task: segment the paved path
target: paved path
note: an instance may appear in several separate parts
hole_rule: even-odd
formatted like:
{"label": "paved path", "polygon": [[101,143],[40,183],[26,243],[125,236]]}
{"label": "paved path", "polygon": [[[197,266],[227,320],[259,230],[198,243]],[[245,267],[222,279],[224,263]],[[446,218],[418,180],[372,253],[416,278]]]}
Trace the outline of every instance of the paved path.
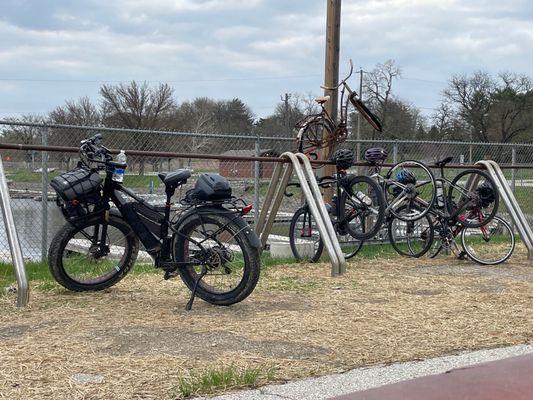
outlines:
{"label": "paved path", "polygon": [[531,400],[533,396],[533,353],[525,355],[484,363],[452,370],[436,375],[431,375],[350,394],[335,398],[335,400],[473,400],[498,400],[502,399],[523,400]]}
{"label": "paved path", "polygon": [[[281,385],[270,385],[262,388],[215,397],[211,400],[278,400],[282,399],[299,400],[327,399],[352,393],[429,375],[441,374],[453,369],[462,368],[480,363],[504,359],[529,353],[533,354],[533,345],[519,345],[511,347],[468,352],[425,360],[355,369],[346,373],[296,381]],[[355,397],[352,399],[362,399],[365,397]]]}

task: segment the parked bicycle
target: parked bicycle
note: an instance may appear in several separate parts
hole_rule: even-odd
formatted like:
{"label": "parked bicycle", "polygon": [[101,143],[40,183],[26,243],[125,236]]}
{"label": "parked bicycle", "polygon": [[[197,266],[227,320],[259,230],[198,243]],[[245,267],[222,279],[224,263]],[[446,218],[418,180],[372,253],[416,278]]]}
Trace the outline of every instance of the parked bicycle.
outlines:
{"label": "parked bicycle", "polygon": [[[98,134],[81,142],[78,168],[52,179],[51,185],[57,193],[57,202],[67,221],[52,240],[49,252],[49,268],[56,281],[68,289],[75,291],[95,291],[111,287],[121,280],[131,269],[139,254],[139,240],[146,250],[145,259],[153,259],[155,267],[163,269],[165,280],[178,275],[192,292],[186,308],[190,309],[196,295],[211,304],[228,305],[239,302],[251,294],[259,278],[261,243],[242,217],[251,210],[251,206],[231,196],[231,187],[226,179],[216,174],[201,174],[195,185],[180,202],[182,210],[171,219],[171,199],[177,190],[192,176],[189,170],[183,169],[158,175],[165,186],[166,202],[163,207],[154,206],[123,186],[124,172],[127,166],[124,162],[114,161],[109,150],[102,143],[102,136]],[[105,180],[98,174],[99,170],[105,170]]]}
{"label": "parked bicycle", "polygon": [[352,60],[349,60],[350,70],[348,75],[335,87],[329,87],[321,86],[321,88],[329,90],[337,90],[341,87],[340,94],[340,119],[338,123],[332,119],[324,105],[330,100],[330,96],[323,96],[315,99],[321,109],[319,113],[306,116],[295,125],[298,131],[296,138],[296,151],[306,154],[310,158],[316,160],[321,159],[321,153],[319,149],[330,147],[332,153],[336,144],[344,141],[348,135],[348,108],[350,103],[374,129],[380,132],[382,131],[382,126],[379,118],[372,113],[360,99],[357,93],[348,86],[347,81],[353,73],[353,65]]}
{"label": "parked bicycle", "polygon": [[415,221],[424,217],[429,211],[433,205],[437,197],[437,188],[436,181],[432,172],[424,163],[414,160],[407,160],[396,163],[383,176],[381,172],[383,165],[388,157],[388,153],[384,148],[369,148],[365,152],[364,158],[369,164],[369,170],[368,175],[380,184],[386,204],[386,214],[391,215],[403,221]]}
{"label": "parked bicycle", "polygon": [[[376,235],[383,223],[385,204],[380,187],[375,181],[366,176],[357,176],[348,174],[346,170],[353,164],[355,155],[350,149],[338,149],[333,158],[337,170],[335,175],[323,177],[317,179],[319,186],[323,188],[334,187],[335,193],[330,204],[326,204],[340,244],[346,259],[355,256],[362,246],[363,241]],[[305,204],[295,212],[291,220],[289,231],[289,239],[292,252],[296,259],[315,262],[320,259],[323,249],[323,245],[315,219],[310,210],[309,206]]]}
{"label": "parked bicycle", "polygon": [[[461,172],[451,181],[444,176],[444,166],[452,161],[452,157],[448,157],[434,164],[440,169],[440,177],[436,179],[438,191],[437,201],[425,217],[417,221],[402,221],[392,218],[388,223],[388,232],[391,243],[398,253],[414,257],[420,257],[427,253],[432,259],[442,252],[455,254],[461,258],[467,257],[481,264],[494,265],[506,261],[514,251],[515,241],[512,229],[508,223],[496,215],[499,203],[499,193],[493,180],[486,172],[478,169],[468,169]],[[460,236],[461,250],[455,241]]]}

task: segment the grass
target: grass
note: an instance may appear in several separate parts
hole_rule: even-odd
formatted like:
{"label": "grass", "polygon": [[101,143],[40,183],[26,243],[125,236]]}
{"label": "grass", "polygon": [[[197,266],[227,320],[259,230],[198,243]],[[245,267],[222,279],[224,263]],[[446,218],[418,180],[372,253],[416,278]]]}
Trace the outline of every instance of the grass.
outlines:
{"label": "grass", "polygon": [[[161,185],[161,180],[155,175],[133,175],[127,174],[124,178],[124,185],[131,187],[144,187],[148,188],[152,181],[155,189]],[[22,170],[7,171],[7,178],[13,181],[21,183],[40,183],[42,179],[42,173]],[[61,174],[61,172],[55,171],[48,174],[48,178],[51,179]]]}
{"label": "grass", "polygon": [[[26,270],[29,281],[36,284],[42,290],[54,290],[58,288],[49,270],[47,262],[38,262],[32,261],[26,263]],[[267,269],[277,265],[296,264],[300,262],[291,257],[283,258],[272,258],[269,253],[266,252],[261,255],[261,264],[263,269]],[[9,263],[0,263],[0,288],[9,286],[15,283],[16,279],[13,266]],[[133,276],[137,276],[145,274],[162,274],[161,270],[153,267],[151,263],[141,263],[137,262],[132,269],[129,274]],[[81,272],[85,269],[93,268],[92,264],[84,263],[78,263],[75,269],[71,266],[68,267],[69,272],[76,272],[79,277]]]}
{"label": "grass", "polygon": [[[33,282],[42,290],[54,290],[58,288],[49,270],[47,262],[36,262],[33,261],[25,263],[28,280],[31,284]],[[15,283],[16,279],[13,266],[9,263],[0,263],[0,288],[9,286]],[[151,274],[156,273],[161,273],[161,270],[156,269],[150,264],[145,264],[137,263],[130,272],[131,275]],[[79,265],[79,270],[92,267],[86,263],[85,265]]]}
{"label": "grass", "polygon": [[270,381],[274,379],[273,369],[268,367],[246,368],[241,368],[232,365],[223,367],[208,369],[202,372],[184,378],[180,378],[176,391],[176,398],[182,399],[197,395],[204,395],[211,394],[222,391],[227,388],[237,389],[238,388],[250,388],[257,387],[260,383]]}

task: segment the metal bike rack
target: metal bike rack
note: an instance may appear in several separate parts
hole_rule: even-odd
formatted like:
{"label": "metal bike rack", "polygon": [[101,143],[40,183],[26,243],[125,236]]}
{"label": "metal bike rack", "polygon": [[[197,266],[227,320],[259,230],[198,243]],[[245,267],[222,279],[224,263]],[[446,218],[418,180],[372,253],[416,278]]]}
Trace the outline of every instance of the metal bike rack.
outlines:
{"label": "metal bike rack", "polygon": [[255,229],[261,241],[263,248],[265,247],[287,186],[294,171],[296,171],[297,176],[311,213],[315,219],[323,242],[330,257],[332,266],[331,275],[336,276],[346,272],[346,263],[332,223],[326,208],[309,160],[303,153],[297,153],[285,152],[279,157],[283,159],[289,159],[292,163],[277,163],[261,211],[257,225]]}
{"label": "metal bike rack", "polygon": [[499,165],[495,161],[489,160],[482,160],[475,163],[484,166],[494,180],[500,194],[522,239],[528,250],[528,259],[533,259],[533,232],[510,187]]}
{"label": "metal bike rack", "polygon": [[9,189],[8,188],[3,166],[2,159],[0,155],[0,191],[1,205],[5,228],[10,248],[18,287],[17,294],[17,307],[22,307],[26,306],[29,300],[29,290],[27,276],[23,257],[10,203]]}

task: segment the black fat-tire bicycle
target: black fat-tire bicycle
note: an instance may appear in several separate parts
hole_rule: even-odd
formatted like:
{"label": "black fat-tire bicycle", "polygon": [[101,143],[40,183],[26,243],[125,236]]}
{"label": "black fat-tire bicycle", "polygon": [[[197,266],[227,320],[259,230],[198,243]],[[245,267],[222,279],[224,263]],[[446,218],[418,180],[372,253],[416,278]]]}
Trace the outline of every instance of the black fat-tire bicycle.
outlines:
{"label": "black fat-tire bicycle", "polygon": [[[122,185],[123,172],[127,165],[113,161],[109,150],[102,145],[101,134],[81,142],[80,161],[77,169],[54,178],[51,184],[58,194],[57,202],[67,221],[51,241],[49,253],[49,268],[56,281],[69,290],[78,291],[94,291],[108,288],[119,282],[130,270],[141,253],[145,262],[154,262],[155,267],[163,270],[165,279],[180,276],[192,293],[186,308],[191,309],[195,295],[212,304],[225,306],[240,302],[252,293],[258,281],[260,272],[260,241],[242,217],[252,207],[231,196],[231,189],[225,178],[215,174],[203,174],[181,202],[182,210],[170,219],[171,199],[177,188],[186,183],[192,172],[184,169],[158,175],[165,185],[166,199],[165,207],[158,207],[150,204]],[[103,181],[97,171],[103,169],[106,175]],[[147,251],[139,253],[139,241]]]}

